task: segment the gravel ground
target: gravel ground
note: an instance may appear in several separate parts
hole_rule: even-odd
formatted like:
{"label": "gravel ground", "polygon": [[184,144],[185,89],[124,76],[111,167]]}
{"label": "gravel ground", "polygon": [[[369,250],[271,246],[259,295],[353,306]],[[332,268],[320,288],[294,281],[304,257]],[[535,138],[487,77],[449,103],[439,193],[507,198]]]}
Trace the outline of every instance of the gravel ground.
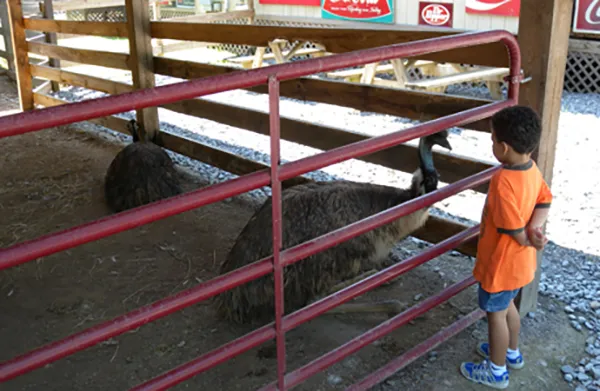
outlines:
{"label": "gravel ground", "polygon": [[[572,326],[588,336],[586,349],[588,356],[560,368],[566,381],[579,390],[600,390],[600,268],[598,264],[600,253],[600,242],[592,238],[600,223],[597,201],[600,196],[600,177],[596,174],[600,169],[600,94],[584,94],[564,93],[562,103],[556,160],[552,190],[555,198],[548,224],[549,243],[545,250],[540,294],[554,297],[565,303],[564,309],[549,307],[549,311],[563,311],[572,321]],[[269,142],[267,137],[210,121],[159,109],[162,129],[269,164]],[[305,120],[371,135],[379,135],[411,126],[412,121],[402,118],[363,112],[338,106],[281,98],[281,116]],[[408,186],[410,175],[365,162],[351,160],[306,175],[319,180],[343,179],[401,186]],[[479,217],[485,196],[471,191],[466,191],[440,203],[433,213],[460,221],[474,223]],[[456,128],[451,130],[452,152],[494,163],[488,134]],[[232,91],[204,97],[210,100],[268,111],[268,96],[244,91]],[[214,184],[236,176],[170,152],[171,156],[180,164],[199,172]],[[282,161],[292,161],[321,151],[282,140]],[[59,97],[70,101],[95,98],[106,94],[72,87],[59,92]],[[458,86],[449,89],[448,93],[488,98],[487,89]],[[265,188],[249,193],[249,197],[259,203],[269,194],[269,189]],[[130,137],[93,126],[108,138],[116,137],[127,143]],[[157,84],[162,85],[180,81],[177,79],[157,76]],[[129,81],[129,73],[111,77],[115,80]],[[120,114],[124,118],[133,118],[134,112]],[[577,180],[586,180],[586,186],[575,185]]]}

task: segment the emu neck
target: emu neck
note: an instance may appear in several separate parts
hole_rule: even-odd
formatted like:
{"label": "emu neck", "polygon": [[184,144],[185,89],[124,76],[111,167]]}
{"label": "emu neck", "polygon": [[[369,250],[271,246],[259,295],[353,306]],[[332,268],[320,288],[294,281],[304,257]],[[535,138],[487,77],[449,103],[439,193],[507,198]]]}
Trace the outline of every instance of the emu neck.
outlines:
{"label": "emu neck", "polygon": [[419,156],[421,168],[424,173],[430,173],[435,172],[435,167],[433,162],[432,149],[432,144],[426,140],[422,138],[419,143]]}

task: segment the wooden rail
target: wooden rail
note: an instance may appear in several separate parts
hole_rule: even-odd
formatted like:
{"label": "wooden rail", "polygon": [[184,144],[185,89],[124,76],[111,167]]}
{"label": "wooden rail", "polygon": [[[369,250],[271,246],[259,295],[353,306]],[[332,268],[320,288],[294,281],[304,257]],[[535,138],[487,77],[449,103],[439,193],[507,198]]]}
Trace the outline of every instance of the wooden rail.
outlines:
{"label": "wooden rail", "polygon": [[[281,96],[301,100],[318,102],[353,108],[357,110],[410,118],[416,120],[430,120],[490,103],[490,100],[460,97],[451,95],[432,94],[425,92],[385,88],[369,85],[360,85],[343,82],[321,80],[309,77],[282,82],[280,88]],[[154,57],[154,73],[184,79],[193,79],[239,71],[240,68],[206,64],[165,58]],[[483,120],[464,125],[464,128],[482,131],[490,133],[490,125],[488,120]],[[268,93],[266,86],[250,87],[246,90],[264,94]]]}
{"label": "wooden rail", "polygon": [[[221,24],[204,24],[160,21],[151,23],[151,38],[206,42],[213,42],[217,36],[220,43],[256,46],[265,46],[274,39],[300,40],[323,44],[330,53],[340,53],[368,48],[445,36],[458,33],[459,31],[444,32],[436,31],[419,31],[391,28],[387,30],[375,29],[320,28]],[[479,46],[452,50],[422,56],[418,58],[442,62],[462,63],[497,67],[508,67],[508,57],[502,43],[493,43]],[[109,36],[127,36],[125,31],[114,28],[119,23],[103,22],[45,21],[29,18],[27,22],[28,29],[47,32]]]}

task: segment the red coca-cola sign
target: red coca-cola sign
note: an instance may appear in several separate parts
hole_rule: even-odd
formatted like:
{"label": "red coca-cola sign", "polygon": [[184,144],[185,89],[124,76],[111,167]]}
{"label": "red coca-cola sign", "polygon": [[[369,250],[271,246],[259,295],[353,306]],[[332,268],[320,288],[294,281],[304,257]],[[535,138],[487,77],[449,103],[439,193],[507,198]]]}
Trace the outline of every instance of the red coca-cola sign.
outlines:
{"label": "red coca-cola sign", "polygon": [[472,14],[484,14],[504,16],[512,16],[517,17],[520,13],[520,0],[466,0],[465,3],[467,13]]}
{"label": "red coca-cola sign", "polygon": [[593,34],[600,34],[600,0],[575,0],[575,12],[573,24],[573,32]]}
{"label": "red coca-cola sign", "polygon": [[347,20],[358,20],[385,23],[393,23],[392,0],[324,0],[322,6],[322,17],[330,19]]}
{"label": "red coca-cola sign", "polygon": [[438,27],[452,27],[453,11],[453,4],[449,3],[445,3],[425,1],[421,1],[419,7],[419,25],[426,25]]}

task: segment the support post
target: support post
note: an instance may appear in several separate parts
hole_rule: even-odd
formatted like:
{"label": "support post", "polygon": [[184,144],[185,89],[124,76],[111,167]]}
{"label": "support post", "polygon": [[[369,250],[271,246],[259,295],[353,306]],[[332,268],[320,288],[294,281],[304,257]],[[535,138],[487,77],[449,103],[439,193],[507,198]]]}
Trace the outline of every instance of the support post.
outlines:
{"label": "support post", "polygon": [[7,2],[3,1],[0,4],[0,20],[2,24],[2,39],[3,37],[8,67],[9,76],[14,78],[15,66],[15,60],[12,42],[10,25],[8,11],[8,7]]}
{"label": "support post", "polygon": [[15,63],[17,84],[20,101],[20,107],[21,111],[28,111],[34,109],[32,85],[32,78],[29,65],[28,46],[26,39],[26,31],[24,27],[24,23],[21,0],[7,0],[11,34],[11,39]]}
{"label": "support post", "polygon": [[[560,113],[565,69],[567,58],[573,4],[573,0],[521,0],[521,7],[518,37],[522,55],[522,64],[525,75],[532,77],[531,82],[521,85],[519,104],[528,106],[534,109],[540,116],[542,124],[542,133],[540,145],[533,157],[549,185],[551,184],[555,157],[555,149],[558,131],[558,121]],[[522,289],[518,299],[518,307],[521,314],[536,310],[541,270],[542,252],[538,256],[538,267],[534,281]]]}
{"label": "support post", "polygon": [[[54,19],[53,0],[44,0],[43,13],[44,18],[49,19]],[[45,42],[47,43],[57,45],[57,33],[45,33]],[[49,58],[49,67],[60,68],[60,60],[53,58]],[[51,81],[51,87],[53,92],[56,92],[60,90],[59,82]]]}
{"label": "support post", "polygon": [[[155,86],[154,66],[153,61],[152,43],[150,33],[150,20],[149,5],[148,1],[130,0],[126,0],[126,8],[130,53],[130,65],[132,73],[133,85],[135,89],[140,89],[151,88]],[[140,126],[140,137],[143,139],[153,140],[158,133],[159,126],[158,115],[158,111],[156,107],[149,107],[136,112],[137,120]]]}

